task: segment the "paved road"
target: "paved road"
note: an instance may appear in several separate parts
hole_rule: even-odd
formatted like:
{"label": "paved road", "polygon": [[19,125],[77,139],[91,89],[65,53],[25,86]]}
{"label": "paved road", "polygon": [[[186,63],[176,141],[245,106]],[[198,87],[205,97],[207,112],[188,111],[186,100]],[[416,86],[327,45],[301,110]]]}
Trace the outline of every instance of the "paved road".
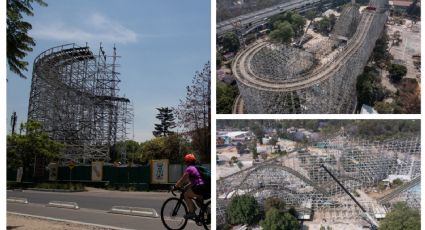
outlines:
{"label": "paved road", "polygon": [[[7,198],[12,197],[27,198],[30,204],[7,203],[7,212],[15,212],[25,214],[83,222],[101,225],[108,225],[121,228],[134,229],[164,229],[160,218],[153,218],[123,215],[108,213],[112,206],[128,206],[135,207],[154,208],[159,214],[163,201],[170,197],[170,193],[150,192],[123,192],[99,190],[84,192],[70,193],[48,192],[44,192],[24,190],[23,191],[7,190]],[[80,210],[75,210],[50,207],[46,207],[46,204],[51,201],[65,201],[78,203]],[[204,229],[198,226],[194,222],[190,221],[185,229]]]}
{"label": "paved road", "polygon": [[[76,210],[57,208],[49,207],[39,204],[27,204],[7,203],[7,211],[31,215],[42,216],[59,219],[102,225],[111,226],[118,228],[133,229],[165,229],[162,224],[160,218],[149,218],[145,217],[131,216],[107,213],[105,211],[89,209],[82,209]],[[193,222],[189,222],[185,229],[199,230],[204,228],[198,226]]]}
{"label": "paved road", "polygon": [[69,193],[47,192],[43,192],[24,190],[22,191],[7,191],[7,197],[22,197],[28,199],[29,203],[46,204],[51,201],[59,201],[76,202],[82,208],[96,209],[105,211],[110,210],[112,206],[126,206],[137,207],[154,208],[159,214],[163,201],[170,197],[170,193],[160,193],[138,192],[127,192],[105,191],[97,191]]}

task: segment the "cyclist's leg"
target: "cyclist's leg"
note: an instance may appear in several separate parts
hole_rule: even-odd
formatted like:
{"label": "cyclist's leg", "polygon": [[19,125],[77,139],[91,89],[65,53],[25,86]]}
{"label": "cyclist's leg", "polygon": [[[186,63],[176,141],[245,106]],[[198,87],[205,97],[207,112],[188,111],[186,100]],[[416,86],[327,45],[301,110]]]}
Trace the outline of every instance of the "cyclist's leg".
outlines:
{"label": "cyclist's leg", "polygon": [[186,202],[189,213],[194,213],[195,211],[195,205],[192,200],[197,198],[197,195],[193,192],[191,188],[188,188],[184,194],[184,201]]}
{"label": "cyclist's leg", "polygon": [[196,199],[195,200],[197,204],[197,206],[201,208],[202,206],[203,208],[203,200],[204,202],[203,198],[204,190],[205,190],[204,186],[196,186],[192,187],[192,190],[195,195],[196,195]]}

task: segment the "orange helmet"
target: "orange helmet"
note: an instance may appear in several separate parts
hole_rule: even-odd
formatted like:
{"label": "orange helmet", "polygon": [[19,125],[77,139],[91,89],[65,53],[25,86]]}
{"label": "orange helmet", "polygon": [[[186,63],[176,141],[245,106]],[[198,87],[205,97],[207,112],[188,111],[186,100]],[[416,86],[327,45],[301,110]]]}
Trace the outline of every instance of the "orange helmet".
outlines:
{"label": "orange helmet", "polygon": [[184,161],[187,162],[195,162],[196,160],[196,158],[194,154],[186,154],[184,157]]}

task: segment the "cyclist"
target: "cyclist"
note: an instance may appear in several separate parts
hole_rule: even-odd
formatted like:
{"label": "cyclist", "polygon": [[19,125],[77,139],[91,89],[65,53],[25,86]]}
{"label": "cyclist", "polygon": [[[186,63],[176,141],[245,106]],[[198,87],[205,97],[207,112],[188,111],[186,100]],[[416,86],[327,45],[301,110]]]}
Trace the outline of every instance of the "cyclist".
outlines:
{"label": "cyclist", "polygon": [[200,208],[203,203],[204,196],[207,192],[206,184],[203,180],[201,174],[195,166],[196,158],[194,154],[186,154],[184,157],[184,161],[187,166],[181,178],[176,182],[175,187],[176,189],[179,188],[188,182],[190,182],[190,186],[184,194],[184,199],[188,207],[188,212],[184,217],[188,219],[192,219],[196,217],[195,210],[195,206],[192,200],[193,198],[197,203]]}

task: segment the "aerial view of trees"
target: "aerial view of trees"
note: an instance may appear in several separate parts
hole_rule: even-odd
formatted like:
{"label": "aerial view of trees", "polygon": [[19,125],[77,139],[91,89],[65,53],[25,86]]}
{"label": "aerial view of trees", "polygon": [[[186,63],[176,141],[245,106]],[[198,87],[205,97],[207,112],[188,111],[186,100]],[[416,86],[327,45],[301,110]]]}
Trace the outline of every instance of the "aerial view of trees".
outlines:
{"label": "aerial view of trees", "polygon": [[406,74],[407,72],[407,70],[406,66],[398,64],[392,64],[388,66],[389,75],[390,79],[395,83],[399,83]]}
{"label": "aerial view of trees", "polygon": [[410,208],[404,203],[398,203],[390,212],[386,214],[386,218],[380,222],[379,230],[417,230],[421,229],[420,216],[420,211],[417,209]]}
{"label": "aerial view of trees", "polygon": [[237,196],[233,198],[228,206],[226,211],[228,222],[231,224],[252,224],[257,222],[260,212],[257,202],[253,196],[247,195],[240,195],[242,196]]}
{"label": "aerial view of trees", "polygon": [[235,85],[229,85],[224,83],[220,81],[217,81],[216,88],[217,99],[216,100],[216,105],[217,113],[222,114],[231,114],[232,112],[232,108],[235,100],[239,92],[237,86]]}

